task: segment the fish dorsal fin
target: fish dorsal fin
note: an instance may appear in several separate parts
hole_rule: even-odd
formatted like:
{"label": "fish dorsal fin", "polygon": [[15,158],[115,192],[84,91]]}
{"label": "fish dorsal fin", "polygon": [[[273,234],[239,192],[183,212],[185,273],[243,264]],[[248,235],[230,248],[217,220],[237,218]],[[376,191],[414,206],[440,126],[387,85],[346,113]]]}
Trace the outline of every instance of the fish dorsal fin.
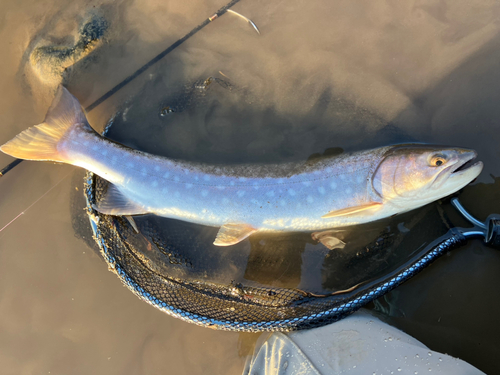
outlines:
{"label": "fish dorsal fin", "polygon": [[116,185],[110,184],[105,194],[97,204],[92,207],[103,214],[119,216],[126,215],[131,215],[144,214],[149,212],[144,207],[131,200],[127,197],[118,189]]}
{"label": "fish dorsal fin", "polygon": [[257,230],[250,225],[246,224],[237,224],[229,223],[223,225],[219,230],[213,245],[220,246],[228,246],[236,244],[240,242],[249,236]]}
{"label": "fish dorsal fin", "polygon": [[322,216],[322,218],[329,218],[349,215],[361,212],[367,210],[379,208],[382,206],[382,203],[376,202],[369,202],[369,203],[361,205],[345,208],[333,211],[331,211],[325,215]]}

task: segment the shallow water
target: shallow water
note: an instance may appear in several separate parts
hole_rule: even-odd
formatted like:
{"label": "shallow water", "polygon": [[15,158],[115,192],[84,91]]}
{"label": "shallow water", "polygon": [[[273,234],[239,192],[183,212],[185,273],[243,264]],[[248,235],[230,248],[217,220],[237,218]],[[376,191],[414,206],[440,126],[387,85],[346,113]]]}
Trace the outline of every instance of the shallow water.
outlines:
{"label": "shallow water", "polygon": [[[498,144],[500,61],[500,17],[497,2],[369,2],[357,4],[347,1],[325,6],[324,2],[242,0],[232,8],[251,18],[262,32],[260,37],[240,18],[227,14],[214,21],[130,84],[88,114],[92,126],[100,131],[116,110],[122,110],[121,126],[113,137],[133,147],[175,158],[216,163],[241,162],[268,162],[302,160],[331,148],[355,150],[397,142],[416,141],[464,146],[476,149],[486,168],[473,186],[464,189],[461,200],[480,219],[500,210],[498,182],[493,178],[500,175]],[[0,179],[0,228],[26,211],[0,233],[0,364],[5,374],[58,373],[93,373],[120,374],[183,373],[231,374],[240,373],[258,335],[211,331],[171,318],[138,300],[110,273],[96,252],[84,220],[75,223],[83,173],[70,167],[26,161]],[[0,45],[4,58],[0,60],[0,121],[3,125],[2,143],[30,125],[42,122],[55,81],[41,83],[26,66],[28,51],[41,40],[46,44],[71,43],[71,36],[86,13],[98,9],[111,22],[105,44],[65,73],[65,83],[85,107],[226,4],[221,1],[193,1],[187,5],[172,1],[142,1],[100,2],[26,1],[0,4]],[[498,349],[499,326],[496,322],[500,306],[495,298],[500,254],[472,240],[469,246],[456,250],[379,302],[386,318],[434,349],[458,356],[489,373],[499,369],[494,356]],[[234,97],[220,86],[220,94],[207,96],[205,106],[161,117],[159,111],[188,84],[211,77],[228,80],[236,87]],[[153,99],[138,110],[133,110],[137,93]],[[12,160],[1,154],[1,167]]]}

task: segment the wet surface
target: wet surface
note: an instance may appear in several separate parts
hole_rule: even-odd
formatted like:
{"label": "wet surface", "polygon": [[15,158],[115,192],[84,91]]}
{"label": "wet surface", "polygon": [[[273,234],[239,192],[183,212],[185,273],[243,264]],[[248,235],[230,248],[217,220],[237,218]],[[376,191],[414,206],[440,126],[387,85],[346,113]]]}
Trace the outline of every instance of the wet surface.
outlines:
{"label": "wet surface", "polygon": [[[366,3],[360,6],[347,1],[331,6],[298,1],[240,2],[233,9],[251,18],[261,30],[260,36],[245,22],[233,15],[221,16],[124,89],[89,113],[89,121],[99,131],[117,110],[119,114],[109,136],[134,148],[178,159],[218,163],[299,161],[335,150],[353,151],[398,142],[419,141],[475,148],[486,167],[476,183],[464,189],[460,201],[480,220],[499,210],[499,127],[498,86],[500,82],[499,16],[497,4],[461,2]],[[0,364],[6,373],[198,373],[228,374],[239,373],[257,335],[210,331],[172,318],[143,303],[123,287],[96,253],[83,212],[82,171],[49,163],[24,162],[1,179],[0,228],[21,215],[0,233]],[[50,82],[42,84],[27,66],[31,47],[73,42],[79,25],[95,6],[108,21],[107,42],[64,72],[64,81],[85,107],[225,4],[218,1],[182,3],[150,1],[138,3],[131,1],[64,4],[52,1],[0,5],[0,47],[11,58],[0,61],[2,143],[28,126],[42,121],[53,91]],[[468,246],[454,251],[387,296],[377,307],[387,319],[435,350],[458,356],[490,374],[499,370],[494,355],[498,350],[497,299],[499,253],[472,240]],[[328,257],[304,235],[294,234],[285,241],[296,246],[282,251],[277,239],[271,253],[260,239],[245,242],[246,250],[236,257],[231,277],[277,286],[309,288],[321,292],[346,287],[357,271],[347,268],[335,269],[342,255],[334,252]],[[430,229],[410,231],[412,247],[446,232],[446,226],[435,208],[419,210],[404,218],[405,225],[416,217],[434,222]],[[446,200],[442,208],[453,225],[467,226]],[[13,160],[1,154],[0,166]],[[223,251],[214,260],[224,263]],[[362,231],[369,243],[370,231]],[[367,261],[362,270],[374,265]]]}

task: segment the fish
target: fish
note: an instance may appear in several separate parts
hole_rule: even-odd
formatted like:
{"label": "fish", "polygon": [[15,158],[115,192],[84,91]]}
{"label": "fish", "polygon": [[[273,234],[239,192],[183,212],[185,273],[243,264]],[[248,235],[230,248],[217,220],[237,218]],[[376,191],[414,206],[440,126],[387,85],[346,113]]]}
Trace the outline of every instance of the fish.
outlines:
{"label": "fish", "polygon": [[[104,137],[92,129],[78,100],[61,84],[43,123],[30,127],[0,147],[1,152],[20,159],[57,162],[83,167],[111,183],[102,199],[94,205],[94,209],[103,214],[128,217],[132,215],[151,214],[220,228],[213,243],[218,246],[229,246],[239,243],[256,232],[318,231],[370,222],[412,210],[454,193],[468,184],[479,175],[483,167],[483,162],[472,162],[477,156],[476,151],[466,148],[438,146],[423,144],[399,144],[296,163],[264,164],[216,165],[175,160],[132,149]],[[315,235],[330,242],[327,237]]]}

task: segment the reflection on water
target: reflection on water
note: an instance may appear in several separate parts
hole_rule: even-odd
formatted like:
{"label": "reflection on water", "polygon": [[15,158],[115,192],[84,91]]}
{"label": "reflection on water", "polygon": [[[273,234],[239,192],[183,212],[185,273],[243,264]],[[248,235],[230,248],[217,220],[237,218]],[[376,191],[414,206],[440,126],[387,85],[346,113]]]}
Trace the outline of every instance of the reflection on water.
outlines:
{"label": "reflection on water", "polygon": [[[250,18],[260,27],[260,37],[236,17],[220,17],[119,93],[88,114],[92,125],[99,131],[118,109],[120,113],[109,136],[132,147],[168,157],[213,163],[300,161],[335,148],[349,151],[396,142],[423,141],[477,148],[486,166],[477,183],[464,189],[461,201],[479,219],[497,211],[498,177],[493,184],[488,174],[499,176],[498,150],[499,20],[497,4],[445,1],[437,5],[423,1],[399,4],[388,1],[372,3],[248,2],[241,0],[234,9]],[[0,312],[0,361],[5,373],[156,373],[161,372],[222,374],[239,372],[256,336],[206,330],[168,317],[143,303],[126,290],[93,251],[85,220],[67,209],[71,194],[83,186],[67,177],[72,168],[39,163],[23,163],[0,180],[2,194],[0,224],[5,225],[62,179],[60,184],[0,234]],[[0,122],[4,125],[3,142],[43,118],[53,90],[30,75],[28,63],[30,51],[37,45],[74,45],[75,32],[95,5],[109,22],[105,44],[64,72],[64,81],[85,107],[225,4],[220,1],[134,1],[72,2],[24,0],[0,3],[0,44],[3,56],[0,73],[3,92],[0,102]],[[447,223],[468,226],[447,203],[426,208],[346,235],[347,249],[331,252],[301,233],[277,238],[252,238],[236,250],[206,248],[212,229],[201,231],[190,239],[183,224],[160,225],[181,244],[185,254],[169,250],[147,253],[148,241],[137,237],[150,260],[168,259],[168,271],[193,278],[208,277],[225,282],[247,282],[326,293],[357,283],[363,273],[380,274],[417,248],[445,231]],[[394,311],[402,311],[407,330],[435,349],[457,355],[489,373],[499,370],[491,360],[498,349],[498,303],[491,297],[498,282],[498,255],[474,241],[466,248],[457,250],[387,297]],[[384,252],[380,239],[398,251]],[[77,227],[85,241],[75,238],[73,226]],[[2,167],[12,160],[0,155]],[[184,105],[195,95],[195,105]]]}

